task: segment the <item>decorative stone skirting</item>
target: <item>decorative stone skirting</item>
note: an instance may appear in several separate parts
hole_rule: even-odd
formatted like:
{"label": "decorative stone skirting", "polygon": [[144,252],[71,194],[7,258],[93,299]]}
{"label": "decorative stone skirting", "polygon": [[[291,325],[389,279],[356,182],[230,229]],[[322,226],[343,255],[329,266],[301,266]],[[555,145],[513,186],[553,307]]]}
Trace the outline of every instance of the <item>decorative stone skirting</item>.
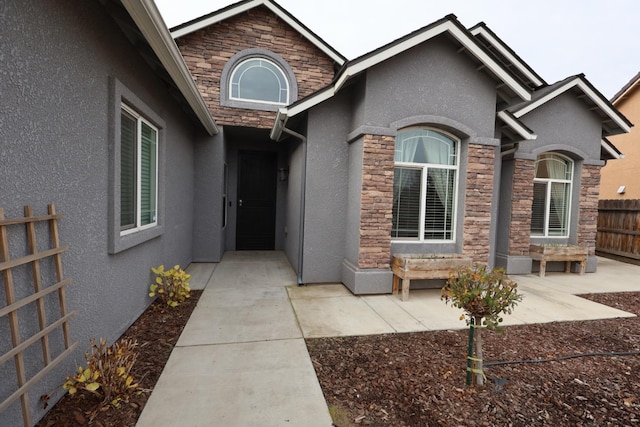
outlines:
{"label": "decorative stone skirting", "polygon": [[478,263],[489,263],[491,217],[494,181],[494,169],[495,147],[475,144],[469,144],[468,151],[468,159],[466,175],[466,188],[464,206],[463,241],[463,248],[462,253]]}
{"label": "decorative stone skirting", "polygon": [[362,188],[361,197],[360,230],[359,235],[360,239],[358,263],[358,268],[386,269],[390,268],[392,215],[394,168],[394,156],[395,138],[391,136],[369,135],[364,135],[363,142]]}
{"label": "decorative stone skirting", "polygon": [[535,160],[525,159],[514,159],[514,167],[511,203],[511,216],[509,236],[509,255],[519,256],[524,255],[528,255],[531,241],[531,217],[533,197],[533,185],[535,170]]}

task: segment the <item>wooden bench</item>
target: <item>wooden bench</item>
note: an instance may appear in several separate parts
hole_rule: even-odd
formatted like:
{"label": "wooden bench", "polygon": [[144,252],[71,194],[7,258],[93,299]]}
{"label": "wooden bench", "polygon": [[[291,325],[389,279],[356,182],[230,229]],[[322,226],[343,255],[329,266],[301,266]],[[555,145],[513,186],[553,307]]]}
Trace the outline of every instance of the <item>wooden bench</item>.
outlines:
{"label": "wooden bench", "polygon": [[552,261],[565,261],[565,272],[568,273],[571,271],[571,263],[575,261],[580,263],[580,268],[579,275],[585,275],[588,252],[587,248],[574,245],[530,245],[530,255],[532,259],[540,262],[540,269],[539,276],[544,277],[545,275],[547,262]]}
{"label": "wooden bench", "polygon": [[410,282],[415,279],[448,279],[451,271],[463,266],[471,266],[472,262],[471,258],[458,254],[397,254],[393,256],[392,270],[393,272],[393,294],[397,296],[400,286],[400,280],[402,280],[402,300],[407,301],[409,296]]}

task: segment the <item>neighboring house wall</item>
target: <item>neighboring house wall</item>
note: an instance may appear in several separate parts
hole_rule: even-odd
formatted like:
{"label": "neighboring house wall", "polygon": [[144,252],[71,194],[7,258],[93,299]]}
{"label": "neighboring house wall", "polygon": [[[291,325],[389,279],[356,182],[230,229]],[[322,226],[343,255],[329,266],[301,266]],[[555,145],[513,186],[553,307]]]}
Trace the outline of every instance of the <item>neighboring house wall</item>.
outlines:
{"label": "neighboring house wall", "polygon": [[[613,136],[610,140],[623,154],[625,158],[610,160],[602,169],[600,199],[640,199],[640,176],[638,172],[640,168],[640,132],[636,126],[630,133]],[[640,83],[636,83],[634,89],[622,98],[614,102],[614,106],[632,122],[636,123],[640,122]],[[618,190],[622,186],[626,187],[621,195]]]}
{"label": "neighboring house wall", "polygon": [[[125,331],[151,301],[147,294],[151,278],[150,267],[161,264],[186,266],[191,260],[193,204],[193,137],[201,132],[169,94],[166,86],[140,56],[99,2],[62,0],[54,2],[9,0],[4,2],[0,44],[3,59],[0,63],[0,91],[2,98],[0,137],[0,204],[8,218],[22,216],[23,205],[32,205],[36,215],[43,214],[49,202],[65,217],[59,221],[61,244],[71,246],[62,256],[65,276],[74,279],[66,293],[68,310],[78,312],[71,322],[71,337],[80,344],[76,352],[35,386],[29,394],[32,412],[38,419],[43,413],[41,395],[51,395],[50,405],[63,394],[61,386],[67,373],[72,373],[89,347],[89,337],[106,338],[111,343]],[[114,145],[113,118],[109,113],[117,108],[111,78],[137,98],[132,107],[150,111],[163,122],[159,139],[163,152],[159,172],[164,185],[164,205],[161,235],[116,254],[109,254],[109,207],[114,193],[109,169]],[[16,390],[12,361],[0,366],[0,401]],[[0,426],[21,426],[19,401],[0,414]],[[26,353],[26,365],[29,373],[42,366],[39,342]],[[0,354],[6,353],[10,344],[7,322],[0,324]],[[16,282],[18,296],[34,291],[29,283]],[[35,309],[32,320],[20,323],[25,333],[32,327],[37,328]],[[58,347],[59,335],[51,337],[53,348]]]}
{"label": "neighboring house wall", "polygon": [[268,129],[272,127],[277,107],[262,105],[267,111],[235,108],[221,105],[221,97],[225,100],[225,94],[220,92],[221,87],[227,87],[227,82],[222,80],[224,68],[234,56],[248,50],[252,52],[266,54],[270,52],[281,57],[293,71],[297,88],[297,96],[291,102],[310,94],[330,83],[334,77],[333,61],[318,48],[265,7],[261,6],[181,37],[176,41],[202,94],[218,124],[223,125],[233,125]]}

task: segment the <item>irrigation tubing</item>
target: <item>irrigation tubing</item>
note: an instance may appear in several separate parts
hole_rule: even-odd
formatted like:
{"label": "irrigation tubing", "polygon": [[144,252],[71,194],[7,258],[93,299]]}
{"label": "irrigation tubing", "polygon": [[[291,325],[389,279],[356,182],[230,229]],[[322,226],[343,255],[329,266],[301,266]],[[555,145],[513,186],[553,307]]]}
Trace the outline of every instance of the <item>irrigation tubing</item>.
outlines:
{"label": "irrigation tubing", "polygon": [[558,361],[586,357],[606,357],[627,356],[640,355],[640,351],[631,351],[627,352],[596,352],[562,356],[555,357],[551,358],[508,361],[487,361],[483,364],[485,368],[487,367],[504,365],[515,364],[541,363],[554,361]]}

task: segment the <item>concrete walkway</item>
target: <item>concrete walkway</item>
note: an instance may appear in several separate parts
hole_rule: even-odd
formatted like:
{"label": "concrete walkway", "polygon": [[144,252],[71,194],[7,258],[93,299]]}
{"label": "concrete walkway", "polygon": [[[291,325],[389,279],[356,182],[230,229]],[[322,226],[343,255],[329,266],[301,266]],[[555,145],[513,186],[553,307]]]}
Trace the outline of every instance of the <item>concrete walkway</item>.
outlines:
{"label": "concrete walkway", "polygon": [[[440,301],[440,290],[412,290],[408,302],[391,295],[354,296],[341,284],[297,286],[295,276],[285,256],[279,252],[226,252],[221,264],[194,264],[189,267],[194,289],[205,287],[203,294],[176,346],[138,422],[138,427],[177,426],[188,427],[222,425],[230,427],[275,426],[331,426],[331,419],[304,342],[304,338],[391,333],[466,328],[465,323],[459,319],[461,312]],[[536,275],[514,276],[524,297],[511,316],[505,316],[505,325],[625,317],[635,315],[580,298],[575,294],[590,293],[640,291],[640,267],[599,257],[598,273],[582,275],[549,272],[544,279]]]}
{"label": "concrete walkway", "polygon": [[[332,423],[327,407],[285,287],[296,284],[296,277],[284,255],[279,252],[227,252],[221,263],[216,267],[159,380],[137,424],[141,427],[177,426],[190,427],[224,426],[229,427],[307,426],[329,427]],[[197,271],[197,277],[206,277],[206,271]]]}

